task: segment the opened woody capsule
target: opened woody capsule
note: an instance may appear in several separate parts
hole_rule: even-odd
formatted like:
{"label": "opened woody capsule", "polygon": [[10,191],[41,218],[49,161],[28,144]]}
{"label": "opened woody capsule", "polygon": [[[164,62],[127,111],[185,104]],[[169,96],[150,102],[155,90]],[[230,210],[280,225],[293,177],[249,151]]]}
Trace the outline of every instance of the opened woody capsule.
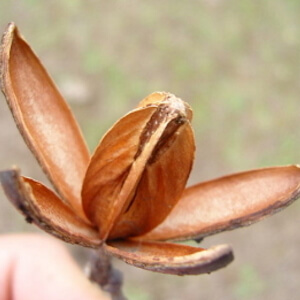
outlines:
{"label": "opened woody capsule", "polygon": [[276,212],[290,204],[300,196],[300,167],[295,165],[254,170],[231,175],[185,188],[193,164],[195,148],[194,137],[191,125],[192,112],[190,106],[170,93],[156,92],[141,101],[138,107],[117,121],[104,136],[91,157],[72,113],[39,60],[22,37],[15,25],[10,23],[3,37],[0,56],[1,70],[1,86],[16,123],[25,141],[54,186],[56,194],[41,183],[29,178],[21,176],[19,170],[15,168],[1,172],[0,177],[3,188],[10,201],[32,222],[44,230],[67,242],[94,248],[103,247],[106,252],[138,267],[164,273],[183,275],[210,272],[227,265],[234,258],[231,249],[228,245],[221,245],[206,249],[167,242],[169,240],[182,240],[199,238],[250,224]]}

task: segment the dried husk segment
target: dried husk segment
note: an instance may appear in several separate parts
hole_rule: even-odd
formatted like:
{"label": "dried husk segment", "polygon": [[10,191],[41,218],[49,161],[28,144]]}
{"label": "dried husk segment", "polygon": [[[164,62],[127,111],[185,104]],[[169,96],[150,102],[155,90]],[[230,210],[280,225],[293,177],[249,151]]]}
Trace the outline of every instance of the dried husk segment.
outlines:
{"label": "dried husk segment", "polygon": [[186,189],[180,200],[163,223],[147,234],[141,237],[144,240],[182,240],[207,236],[221,231],[230,230],[240,227],[249,225],[275,213],[288,206],[300,197],[300,167],[296,165],[276,167],[253,170],[222,177],[217,179],[197,184]]}
{"label": "dried husk segment", "polygon": [[0,181],[7,196],[13,204],[26,218],[27,222],[32,222],[45,231],[71,244],[79,244],[88,247],[96,248],[100,245],[100,241],[97,230],[84,222],[48,188],[40,183],[29,178],[20,176],[18,169],[13,169],[0,172]]}
{"label": "dried husk segment", "polygon": [[76,212],[83,219],[87,221],[82,209],[80,193],[83,179],[89,160],[89,153],[77,123],[72,113],[45,69],[37,57],[22,37],[15,25],[10,23],[2,39],[2,44],[0,57],[2,90],[5,96],[19,130],[28,146],[39,162],[55,188],[65,202],[69,203]]}
{"label": "dried husk segment", "polygon": [[109,242],[105,247],[111,254],[121,259],[127,263],[143,269],[149,270],[161,273],[180,275],[192,275],[208,273],[224,267],[233,260],[233,256],[231,248],[227,245],[220,245],[207,249],[193,247],[184,245],[176,244],[153,242],[115,241],[117,242]]}
{"label": "dried husk segment", "polygon": [[[160,102],[156,96],[153,104],[149,101],[146,106],[137,108],[122,118],[109,130],[100,143],[91,159],[83,185],[82,196],[85,213],[98,226],[101,240],[107,239],[122,238],[143,233],[152,229],[164,219],[178,200],[183,191],[193,163],[195,147],[193,134],[188,117],[190,117],[189,107],[181,100],[168,93],[155,93],[154,96],[160,95]],[[169,173],[170,167],[174,168],[178,167],[179,172]]]}

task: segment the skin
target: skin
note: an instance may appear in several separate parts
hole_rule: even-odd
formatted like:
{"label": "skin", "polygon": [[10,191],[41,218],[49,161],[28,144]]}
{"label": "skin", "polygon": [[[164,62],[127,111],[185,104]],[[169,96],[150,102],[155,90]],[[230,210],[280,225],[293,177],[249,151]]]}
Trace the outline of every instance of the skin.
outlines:
{"label": "skin", "polygon": [[61,300],[65,299],[74,300],[80,300],[85,299],[94,300],[106,300],[111,299],[99,289],[99,287],[93,284],[88,280],[65,248],[59,242],[52,238],[38,235],[32,235],[18,234],[14,235],[4,235],[0,237],[0,300],[24,300],[28,299],[35,300],[41,299],[46,300]]}

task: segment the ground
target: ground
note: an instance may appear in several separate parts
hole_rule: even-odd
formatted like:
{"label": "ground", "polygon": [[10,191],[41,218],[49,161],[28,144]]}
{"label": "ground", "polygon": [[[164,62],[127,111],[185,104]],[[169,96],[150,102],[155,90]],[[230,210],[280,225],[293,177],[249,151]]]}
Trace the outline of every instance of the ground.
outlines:
{"label": "ground", "polygon": [[[3,0],[0,5],[0,28],[2,32],[9,21],[14,21],[45,64],[77,117],[92,152],[105,131],[121,116],[136,105],[141,99],[154,91],[161,90],[172,92],[191,104],[194,110],[193,124],[197,142],[197,155],[190,184],[220,176],[228,173],[267,166],[299,163],[300,132],[299,127],[300,95],[300,23],[299,14],[300,4],[296,1],[267,0],[262,2],[250,0],[154,1],[39,1],[33,0],[13,1]],[[298,252],[300,241],[298,222],[300,215],[300,201],[276,215],[250,227],[217,235],[204,240],[201,245],[206,246],[227,243],[234,247],[235,261],[226,268],[210,275],[179,277],[156,274],[128,266],[120,262],[115,263],[124,273],[126,294],[132,300],[179,300],[218,299],[227,300],[296,299],[299,292],[300,264]],[[0,95],[0,168],[4,169],[17,164],[25,175],[47,182],[16,129],[2,95]],[[40,231],[27,224],[1,193],[0,198],[0,233],[12,232]],[[84,262],[87,253],[74,246],[71,249],[80,262]]]}

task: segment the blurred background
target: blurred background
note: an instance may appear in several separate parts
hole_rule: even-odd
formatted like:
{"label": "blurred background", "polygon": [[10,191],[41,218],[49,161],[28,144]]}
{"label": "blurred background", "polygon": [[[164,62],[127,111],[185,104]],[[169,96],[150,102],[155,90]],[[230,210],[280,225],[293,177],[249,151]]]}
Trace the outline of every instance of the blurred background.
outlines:
{"label": "blurred background", "polygon": [[[8,21],[14,21],[43,62],[77,117],[92,152],[104,132],[119,118],[138,103],[143,98],[154,91],[169,91],[190,103],[194,110],[193,124],[197,141],[197,157],[189,184],[234,172],[266,166],[299,163],[300,137],[299,119],[300,105],[300,2],[295,0],[284,1],[278,0],[218,0],[158,1],[50,0],[46,1],[30,0],[0,0],[0,28],[3,33]],[[247,228],[221,234],[205,239],[201,245],[205,247],[221,243],[229,243],[235,250],[235,261],[226,268],[209,275],[180,277],[157,274],[135,268],[116,261],[116,266],[124,272],[125,292],[129,299],[137,300],[256,299],[297,299],[300,292],[300,260],[299,256],[300,238],[298,223],[300,216],[300,201],[281,213]],[[34,159],[18,133],[4,99],[1,93],[0,98],[0,170],[17,164],[25,175],[47,182]],[[0,191],[0,232],[42,232],[25,223],[23,218],[12,206]],[[71,250],[81,263],[86,259],[86,251],[71,245]]]}

